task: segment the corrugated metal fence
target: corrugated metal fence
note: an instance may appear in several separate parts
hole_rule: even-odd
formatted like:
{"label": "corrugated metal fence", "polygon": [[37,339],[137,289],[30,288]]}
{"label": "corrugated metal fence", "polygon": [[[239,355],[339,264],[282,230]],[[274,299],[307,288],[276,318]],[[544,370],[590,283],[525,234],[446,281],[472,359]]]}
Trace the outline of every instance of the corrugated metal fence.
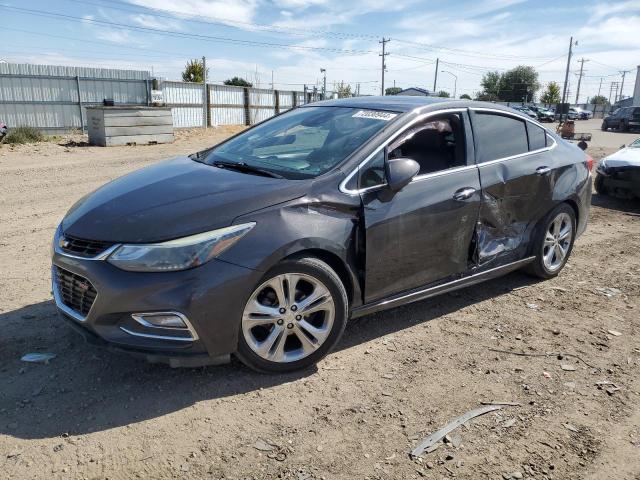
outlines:
{"label": "corrugated metal fence", "polygon": [[286,91],[238,87],[234,86],[207,84],[208,102],[207,107],[203,106],[204,94],[202,84],[198,84],[170,81],[162,81],[163,101],[171,107],[175,127],[202,127],[205,121],[204,112],[208,108],[207,124],[211,126],[222,125],[249,125],[254,124],[302,104],[312,102],[312,93],[306,93],[306,102],[304,92]]}
{"label": "corrugated metal fence", "polygon": [[113,99],[116,104],[148,105],[150,72],[127,70],[2,63],[0,67],[0,119],[11,127],[25,125],[53,131],[81,128],[85,122],[85,106],[101,104],[104,99]]}
{"label": "corrugated metal fence", "polygon": [[[102,104],[105,99],[113,100],[116,105],[150,105],[153,82],[150,72],[144,71],[20,64],[0,64],[0,119],[11,127],[24,125],[31,126],[47,131],[60,131],[86,127],[85,107]],[[163,102],[171,108],[175,128],[204,126],[205,122],[209,125],[250,125],[292,108],[318,99],[311,92],[283,91],[210,84],[206,86],[207,95],[203,94],[205,86],[201,84],[169,81],[164,81],[155,86],[163,91]]]}

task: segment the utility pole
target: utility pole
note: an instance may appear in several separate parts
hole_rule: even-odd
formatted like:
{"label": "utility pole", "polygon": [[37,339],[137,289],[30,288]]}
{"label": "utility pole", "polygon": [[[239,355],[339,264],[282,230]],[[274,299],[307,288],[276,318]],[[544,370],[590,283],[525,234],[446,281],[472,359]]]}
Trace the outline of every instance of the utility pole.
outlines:
{"label": "utility pole", "polygon": [[598,97],[599,95],[600,97],[602,84],[603,80],[603,76],[602,78],[601,76],[600,81],[598,92]]}
{"label": "utility pole", "polygon": [[435,73],[434,80],[433,92],[435,95],[437,85],[437,81],[439,66],[439,58],[436,59]]}
{"label": "utility pole", "polygon": [[623,93],[624,84],[625,80],[626,73],[630,73],[632,71],[630,70],[626,70],[620,72],[622,75],[622,81],[620,89],[620,99],[622,99]]}
{"label": "utility pole", "polygon": [[[572,55],[573,37],[571,37],[570,40],[568,55],[566,68],[565,79],[563,90],[562,103],[566,103],[567,93],[568,80],[569,76],[570,64]],[[562,113],[560,116],[560,121],[562,121]]]}
{"label": "utility pole", "polygon": [[619,99],[618,97],[619,87],[619,82],[614,82],[615,93],[614,96],[614,103],[617,103]]}
{"label": "utility pole", "polygon": [[203,73],[203,127],[206,129],[208,126],[208,120],[207,122],[208,114],[208,100],[207,95],[208,97],[207,86],[207,76],[206,57],[204,56],[202,57]]}
{"label": "utility pole", "polygon": [[386,45],[390,40],[390,38],[386,39],[384,37],[379,42],[382,46],[382,53],[378,55],[381,56],[382,61],[381,70],[382,68],[381,75],[381,95],[384,96],[385,94],[385,76],[386,64],[385,57],[390,54],[386,52]]}
{"label": "utility pole", "polygon": [[271,89],[273,92],[274,88],[274,72],[272,69],[271,74]]}
{"label": "utility pole", "polygon": [[578,79],[578,83],[576,93],[576,98],[575,103],[578,104],[578,101],[580,92],[581,80],[583,75],[583,71],[584,63],[589,61],[589,60],[582,58],[577,62],[581,63],[580,72]]}
{"label": "utility pole", "polygon": [[[613,92],[614,86],[617,83],[615,82],[611,82],[610,85],[610,91],[609,95],[608,100],[609,105],[612,105],[611,98]],[[615,104],[615,100],[614,98],[614,102]]]}
{"label": "utility pole", "polygon": [[323,92],[322,90],[323,96],[323,100],[326,100],[326,69],[321,67],[320,72],[323,73]]}

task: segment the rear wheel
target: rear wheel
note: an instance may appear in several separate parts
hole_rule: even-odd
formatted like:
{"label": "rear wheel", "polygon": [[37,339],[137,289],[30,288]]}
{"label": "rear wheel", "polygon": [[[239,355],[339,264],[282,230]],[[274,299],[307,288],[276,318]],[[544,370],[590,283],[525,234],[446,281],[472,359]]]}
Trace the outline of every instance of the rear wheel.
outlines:
{"label": "rear wheel", "polygon": [[552,278],[558,275],[565,265],[571,253],[575,237],[576,221],[574,210],[568,204],[564,203],[559,205],[544,218],[535,236],[533,245],[535,260],[527,266],[526,271],[535,276],[546,279]]}
{"label": "rear wheel", "polygon": [[346,326],[348,302],[345,289],[339,277],[327,264],[315,258],[298,258],[284,261],[269,271],[248,299],[242,317],[236,356],[251,369],[266,373],[282,373],[306,368],[316,363],[332,349],[340,338]]}

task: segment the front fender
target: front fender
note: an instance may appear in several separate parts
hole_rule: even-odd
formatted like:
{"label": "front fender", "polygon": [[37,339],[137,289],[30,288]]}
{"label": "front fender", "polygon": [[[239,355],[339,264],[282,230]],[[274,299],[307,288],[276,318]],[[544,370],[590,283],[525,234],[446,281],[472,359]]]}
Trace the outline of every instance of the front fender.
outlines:
{"label": "front fender", "polygon": [[267,271],[285,258],[304,251],[313,251],[327,254],[330,258],[339,260],[344,268],[342,274],[346,273],[349,278],[342,280],[353,288],[352,300],[357,304],[361,302],[361,283],[358,251],[358,228],[360,207],[359,198],[344,198],[345,202],[303,198],[238,217],[233,223],[256,222],[256,226],[234,246],[223,253],[219,258],[231,263],[263,272]]}

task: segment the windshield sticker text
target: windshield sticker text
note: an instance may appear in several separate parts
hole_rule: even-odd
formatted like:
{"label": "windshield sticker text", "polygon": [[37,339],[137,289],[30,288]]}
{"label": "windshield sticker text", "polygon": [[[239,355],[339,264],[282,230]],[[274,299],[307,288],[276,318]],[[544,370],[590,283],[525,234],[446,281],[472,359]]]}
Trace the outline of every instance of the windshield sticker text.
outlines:
{"label": "windshield sticker text", "polygon": [[396,117],[398,113],[393,113],[389,112],[381,111],[361,110],[354,114],[352,118],[365,118],[372,119],[376,120],[389,121]]}

